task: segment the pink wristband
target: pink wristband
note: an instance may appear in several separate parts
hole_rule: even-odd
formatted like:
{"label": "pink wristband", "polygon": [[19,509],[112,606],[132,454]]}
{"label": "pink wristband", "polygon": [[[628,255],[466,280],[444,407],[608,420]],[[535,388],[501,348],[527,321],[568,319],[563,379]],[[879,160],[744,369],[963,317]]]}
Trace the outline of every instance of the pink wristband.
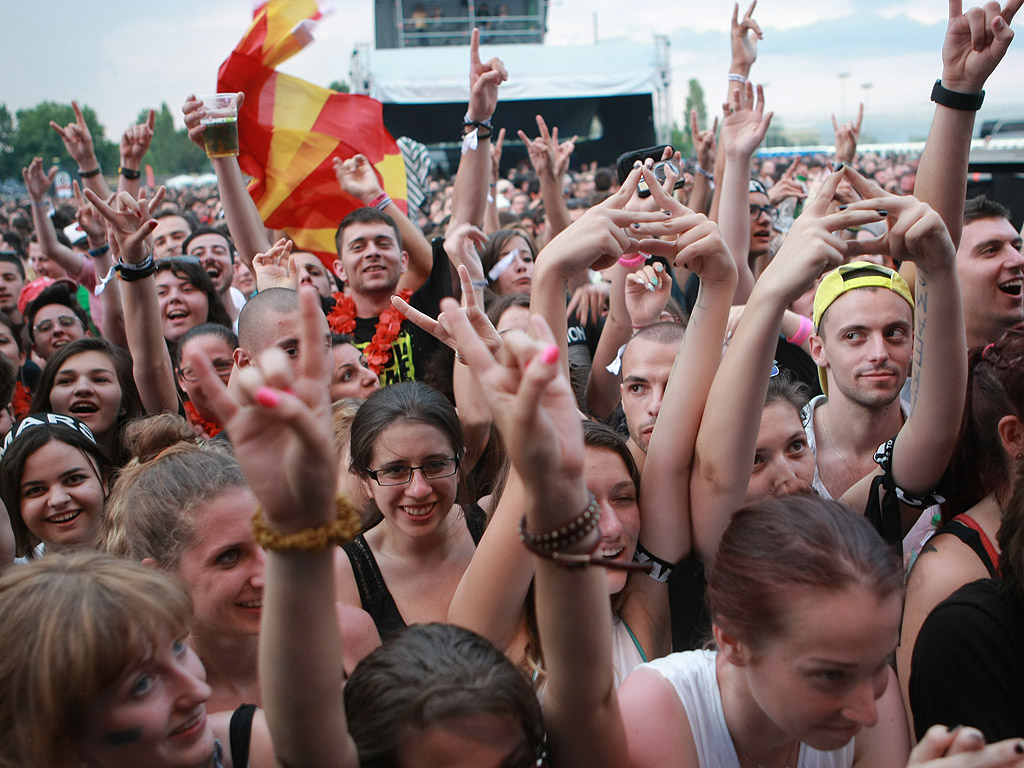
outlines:
{"label": "pink wristband", "polygon": [[370,203],[368,207],[373,207],[378,208],[385,207],[381,204],[386,200],[390,201],[388,194],[386,192],[382,192],[381,195],[376,198]]}
{"label": "pink wristband", "polygon": [[799,326],[796,332],[790,337],[785,338],[787,342],[795,345],[800,346],[805,343],[814,330],[812,321],[805,316],[801,316]]}
{"label": "pink wristband", "polygon": [[619,264],[627,268],[632,268],[644,264],[650,257],[649,255],[639,251],[636,255],[630,258],[623,256],[618,259]]}

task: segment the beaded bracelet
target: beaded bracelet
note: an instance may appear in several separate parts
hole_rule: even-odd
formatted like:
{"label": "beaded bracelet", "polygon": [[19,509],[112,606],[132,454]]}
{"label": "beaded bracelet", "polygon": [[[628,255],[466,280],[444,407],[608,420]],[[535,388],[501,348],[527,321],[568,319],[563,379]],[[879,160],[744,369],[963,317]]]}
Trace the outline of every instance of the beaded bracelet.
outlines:
{"label": "beaded bracelet", "polygon": [[338,493],[336,497],[336,519],[330,523],[322,526],[311,527],[292,534],[282,534],[268,528],[263,512],[262,505],[258,505],[252,520],[252,531],[255,542],[265,550],[279,552],[321,552],[331,545],[342,546],[352,541],[362,529],[362,522],[351,501],[345,494]]}
{"label": "beaded bracelet", "polygon": [[589,565],[596,565],[614,570],[633,571],[645,572],[651,574],[654,567],[654,562],[624,561],[609,559],[595,553],[600,545],[602,536],[598,535],[595,539],[594,543],[586,552],[578,553],[566,553],[561,551],[548,549],[530,542],[524,539],[523,543],[529,551],[545,559],[553,561],[556,565],[570,569],[576,569],[585,567]]}
{"label": "beaded bracelet", "polygon": [[589,493],[589,501],[587,507],[574,519],[565,525],[553,531],[538,533],[532,532],[527,529],[525,516],[521,519],[520,528],[520,539],[530,548],[537,547],[547,551],[557,551],[576,543],[583,539],[598,526],[601,515],[600,509],[593,493]]}

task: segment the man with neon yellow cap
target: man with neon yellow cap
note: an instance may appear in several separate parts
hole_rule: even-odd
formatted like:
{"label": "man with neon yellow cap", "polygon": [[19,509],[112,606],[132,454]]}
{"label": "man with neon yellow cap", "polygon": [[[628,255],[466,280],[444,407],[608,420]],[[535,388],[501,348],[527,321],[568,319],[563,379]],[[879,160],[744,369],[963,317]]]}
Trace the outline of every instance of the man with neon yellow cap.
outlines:
{"label": "man with neon yellow cap", "polygon": [[914,299],[906,282],[896,271],[871,263],[858,260],[825,274],[816,291],[812,317],[816,332],[810,339],[810,351],[817,365],[823,394],[808,404],[807,437],[816,455],[815,489],[823,496],[839,498],[855,483],[875,469],[874,455],[878,447],[898,433],[906,420],[898,397],[909,373],[913,355]]}

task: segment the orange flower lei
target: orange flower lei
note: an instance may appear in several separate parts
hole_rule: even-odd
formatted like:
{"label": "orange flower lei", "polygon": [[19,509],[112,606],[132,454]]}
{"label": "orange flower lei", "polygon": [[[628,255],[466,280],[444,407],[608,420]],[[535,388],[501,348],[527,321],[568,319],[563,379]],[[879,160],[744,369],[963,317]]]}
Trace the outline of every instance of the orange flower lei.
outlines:
{"label": "orange flower lei", "polygon": [[204,436],[208,439],[213,438],[224,429],[215,419],[206,417],[199,413],[197,409],[191,401],[184,401],[184,408],[189,424],[202,430]]}
{"label": "orange flower lei", "polygon": [[17,381],[11,404],[17,419],[22,418],[30,413],[31,394],[22,382]]}
{"label": "orange flower lei", "polygon": [[[374,334],[371,340],[362,350],[370,370],[377,374],[386,366],[390,358],[392,344],[400,333],[404,315],[391,305],[379,317]],[[356,327],[355,303],[351,297],[341,292],[337,292],[332,295],[335,301],[334,307],[327,318],[331,332],[338,334],[352,334]],[[413,292],[411,289],[404,289],[396,294],[408,303]]]}

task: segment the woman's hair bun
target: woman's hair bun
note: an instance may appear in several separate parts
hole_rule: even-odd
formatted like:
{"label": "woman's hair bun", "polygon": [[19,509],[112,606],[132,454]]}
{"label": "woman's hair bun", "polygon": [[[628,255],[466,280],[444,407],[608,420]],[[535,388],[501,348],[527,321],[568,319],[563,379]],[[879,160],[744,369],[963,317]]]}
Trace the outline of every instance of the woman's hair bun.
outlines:
{"label": "woman's hair bun", "polygon": [[198,441],[191,427],[183,417],[172,414],[157,414],[135,420],[126,425],[122,438],[126,451],[141,465],[153,460],[162,455],[200,449]]}

